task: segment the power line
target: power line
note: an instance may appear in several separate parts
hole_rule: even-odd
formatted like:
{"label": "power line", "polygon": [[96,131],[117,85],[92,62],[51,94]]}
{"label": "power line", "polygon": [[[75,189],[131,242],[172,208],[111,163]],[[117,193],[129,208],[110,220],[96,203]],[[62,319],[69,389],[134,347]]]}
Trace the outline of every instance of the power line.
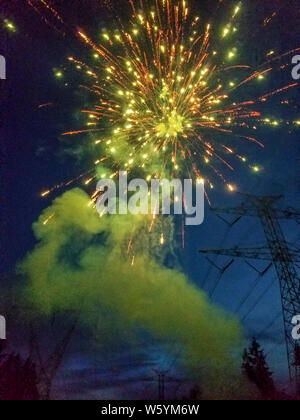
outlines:
{"label": "power line", "polygon": [[221,267],[217,266],[214,262],[211,261],[207,258],[210,263],[219,271],[219,275],[215,284],[211,290],[209,294],[209,298],[210,296],[211,300],[215,292],[221,281],[224,274],[234,262],[234,260],[233,259],[228,262],[225,266]]}
{"label": "power line", "polygon": [[[259,218],[263,227],[267,243],[264,247],[256,247],[224,249],[202,250],[199,252],[253,259],[268,260],[272,261],[276,270],[280,288],[287,354],[290,379],[295,386],[296,392],[300,394],[300,348],[292,338],[290,331],[292,317],[300,312],[300,280],[297,274],[296,268],[296,264],[300,262],[299,249],[293,245],[289,246],[280,225],[279,220],[284,219],[295,220],[298,224],[300,216],[300,212],[290,208],[282,210],[282,209],[275,208],[275,204],[282,196],[265,196],[261,197],[248,194],[241,194],[245,199],[243,203],[237,207],[221,209],[212,209],[218,213],[225,213],[240,216],[248,216]],[[273,281],[265,290],[249,313],[243,318],[245,319],[251,312],[272,286]]]}
{"label": "power line", "polygon": [[258,338],[262,337],[265,333],[267,331],[274,326],[274,325],[278,319],[282,317],[282,311],[279,311],[277,314],[267,326],[262,330],[261,330],[257,336],[257,338]]}
{"label": "power line", "polygon": [[[271,263],[261,272],[256,269],[255,269],[258,273],[258,275],[256,279],[254,284],[251,286],[246,294],[242,299],[237,307],[236,311],[235,309],[235,314],[237,314],[244,305],[246,302],[258,285],[263,277],[265,276],[271,267],[272,265],[272,263]],[[253,269],[254,267],[248,263],[246,264],[250,265]]]}
{"label": "power line", "polygon": [[244,322],[247,318],[253,311],[260,302],[266,295],[275,283],[276,279],[273,279],[272,281],[264,290],[259,296],[257,300],[256,300],[254,304],[250,309],[244,316],[242,319],[242,322]]}
{"label": "power line", "polygon": [[[210,265],[203,280],[201,284],[201,289],[205,289],[206,283],[209,276],[211,272],[212,268],[212,266]],[[220,246],[222,246],[225,242],[228,236],[231,229],[231,225],[228,225],[228,226],[222,239],[220,243]],[[214,261],[215,264],[217,260],[217,256]]]}

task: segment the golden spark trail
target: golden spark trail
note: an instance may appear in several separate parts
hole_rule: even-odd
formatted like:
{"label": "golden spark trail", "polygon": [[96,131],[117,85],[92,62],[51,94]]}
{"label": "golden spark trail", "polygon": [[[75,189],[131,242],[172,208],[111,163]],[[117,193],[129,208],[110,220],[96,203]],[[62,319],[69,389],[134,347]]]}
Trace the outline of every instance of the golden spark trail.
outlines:
{"label": "golden spark trail", "polygon": [[[245,88],[248,84],[262,83],[271,72],[280,71],[282,59],[298,52],[299,48],[277,54],[274,49],[268,47],[262,63],[255,68],[247,63],[239,63],[239,50],[236,37],[238,17],[243,11],[243,2],[237,2],[230,13],[228,22],[221,29],[217,20],[206,23],[198,16],[190,12],[191,8],[186,1],[172,0],[123,0],[129,7],[128,20],[117,17],[114,24],[102,32],[98,40],[88,34],[88,29],[77,29],[75,34],[92,53],[93,60],[89,61],[80,57],[68,57],[69,64],[82,73],[81,87],[87,90],[94,98],[82,111],[85,121],[85,128],[63,132],[63,136],[90,134],[98,148],[96,153],[108,158],[102,172],[97,172],[96,179],[105,173],[115,177],[120,169],[129,172],[143,174],[148,182],[155,178],[178,178],[186,176],[205,179],[206,190],[213,187],[217,178],[230,191],[236,189],[231,172],[244,162],[249,168],[255,167],[239,151],[239,145],[243,142],[254,143],[263,148],[262,140],[257,140],[255,132],[259,126],[266,126],[262,105],[273,97],[299,85],[295,83],[270,91],[260,92],[256,97],[248,98]],[[52,14],[57,22],[64,24],[74,36],[74,28],[64,22],[68,20],[55,10],[50,1],[41,0],[33,4],[32,0],[26,0],[41,13],[41,8]],[[115,12],[113,1],[108,2],[109,9]],[[95,135],[101,132],[101,139],[95,141]],[[270,24],[272,15],[263,22]],[[223,2],[219,2],[218,7],[225,7]],[[277,126],[274,120],[272,127]]]}

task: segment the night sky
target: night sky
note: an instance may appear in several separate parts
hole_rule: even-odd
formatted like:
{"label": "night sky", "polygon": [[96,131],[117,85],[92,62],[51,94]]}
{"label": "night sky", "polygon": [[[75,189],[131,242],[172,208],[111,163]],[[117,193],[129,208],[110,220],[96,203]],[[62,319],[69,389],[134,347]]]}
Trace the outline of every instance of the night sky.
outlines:
{"label": "night sky", "polygon": [[[16,264],[36,245],[31,226],[41,212],[64,190],[58,190],[46,198],[41,198],[41,192],[52,186],[66,181],[89,169],[92,158],[80,158],[66,147],[60,133],[80,126],[79,112],[86,99],[73,90],[76,80],[54,78],[55,69],[62,69],[67,55],[80,53],[80,43],[47,25],[23,0],[0,0],[0,20],[7,18],[15,23],[17,30],[14,34],[2,27],[0,53],[7,58],[7,81],[1,81],[1,107],[2,117],[1,140],[1,218],[2,222],[1,281],[4,287],[14,287],[20,280],[15,273]],[[207,203],[205,220],[202,226],[186,228],[184,250],[180,246],[181,239],[178,235],[176,245],[178,262],[191,281],[211,295],[213,302],[232,312],[236,312],[245,329],[245,345],[256,335],[268,355],[268,361],[278,383],[285,386],[287,382],[287,364],[281,310],[279,284],[273,267],[258,281],[257,273],[242,260],[237,259],[220,279],[218,270],[197,251],[201,248],[229,248],[235,246],[260,246],[266,243],[260,220],[245,217],[231,228],[210,211]],[[79,332],[74,338],[54,386],[54,396],[65,398],[128,398],[145,393],[151,397],[156,396],[156,384],[151,380],[155,375],[152,369],[170,368],[169,376],[182,379],[181,391],[175,381],[168,389],[170,398],[184,390],[189,381],[182,367],[180,352],[173,351],[168,355],[168,344],[157,344],[146,334],[142,333],[139,343],[128,348],[125,343],[112,344],[111,349],[105,348],[91,350],[89,337]],[[300,147],[299,141],[300,129],[282,122],[279,126],[259,129],[258,136],[265,145],[264,150],[252,144],[242,145],[242,152],[263,168],[258,174],[240,165],[234,173],[235,183],[240,191],[258,195],[279,194],[285,196],[277,205],[282,208],[291,207],[300,209],[299,159]],[[283,52],[300,46],[300,14],[298,1],[252,1],[246,1],[239,35],[245,60],[269,49],[274,49]],[[97,1],[58,1],[54,2],[73,28],[89,28],[90,34],[110,25],[111,15]],[[297,87],[282,94],[265,106],[265,113],[280,120],[294,121],[300,118],[300,91]],[[219,188],[211,196],[212,206],[229,207],[241,203],[241,196]],[[272,89],[292,83],[291,65],[287,65],[281,72],[267,82]],[[293,221],[281,222],[288,242],[300,245],[299,226]],[[194,6],[207,18],[213,14],[212,0]],[[263,19],[275,10],[277,14],[272,24],[266,29],[262,28]],[[211,261],[223,268],[231,258],[210,256]],[[269,264],[264,262],[251,261],[257,269],[262,270]],[[120,14],[122,0],[117,0],[116,5]],[[11,341],[20,343],[20,352],[24,350],[23,344],[11,337]],[[289,100],[289,105],[279,104],[282,99]],[[229,221],[235,220],[230,216],[223,216]],[[51,104],[40,109],[40,104]],[[249,49],[243,46],[249,41]],[[247,294],[248,299],[240,306]],[[289,56],[284,62],[289,64]],[[76,185],[84,188],[80,182]]]}

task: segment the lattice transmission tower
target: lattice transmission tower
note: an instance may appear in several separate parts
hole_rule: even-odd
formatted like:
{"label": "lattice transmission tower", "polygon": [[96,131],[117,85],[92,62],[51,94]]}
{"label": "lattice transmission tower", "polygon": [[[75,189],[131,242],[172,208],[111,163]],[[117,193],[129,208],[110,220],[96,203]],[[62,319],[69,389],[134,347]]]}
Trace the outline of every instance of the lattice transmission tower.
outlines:
{"label": "lattice transmission tower", "polygon": [[300,396],[300,347],[292,337],[292,318],[296,315],[300,315],[300,279],[297,273],[296,264],[300,262],[300,256],[299,249],[293,244],[288,244],[279,222],[280,219],[293,219],[300,223],[300,212],[290,208],[284,210],[276,208],[275,203],[283,196],[255,196],[247,194],[240,194],[245,198],[240,206],[231,208],[213,208],[212,210],[217,213],[223,213],[241,216],[250,216],[259,218],[263,227],[267,242],[266,246],[260,247],[251,247],[243,248],[237,247],[229,249],[203,249],[199,251],[202,253],[209,253],[221,255],[254,259],[269,260],[273,262],[279,281],[281,297],[285,336],[290,380],[296,391]]}

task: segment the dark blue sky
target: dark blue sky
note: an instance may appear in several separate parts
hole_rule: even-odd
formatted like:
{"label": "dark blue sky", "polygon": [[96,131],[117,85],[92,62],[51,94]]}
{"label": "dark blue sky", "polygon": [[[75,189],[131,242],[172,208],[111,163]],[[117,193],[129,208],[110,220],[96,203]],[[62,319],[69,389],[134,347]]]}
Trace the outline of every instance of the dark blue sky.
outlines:
{"label": "dark blue sky", "polygon": [[[13,35],[2,30],[0,51],[7,59],[8,81],[1,81],[2,124],[1,135],[1,193],[2,243],[1,274],[12,275],[16,262],[23,258],[34,245],[31,226],[42,210],[50,204],[55,194],[46,199],[40,199],[40,193],[48,187],[67,180],[89,168],[89,162],[78,162],[72,157],[62,153],[60,133],[71,128],[77,123],[73,105],[74,97],[62,81],[53,78],[53,69],[60,67],[70,52],[77,48],[74,43],[44,24],[36,14],[22,2],[2,1],[0,7],[0,18],[11,18],[19,29]],[[257,274],[243,261],[236,260],[221,279],[212,297],[212,301],[231,311],[236,311],[252,286],[256,286],[237,314],[243,321],[246,337],[258,336],[268,354],[271,368],[283,383],[287,374],[286,357],[282,324],[279,286],[274,269],[270,269],[264,278],[256,282]],[[284,198],[278,205],[300,208],[299,192],[299,141],[300,129],[291,129],[289,133],[288,126],[282,123],[280,127],[260,130],[259,135],[265,145],[265,150],[249,145],[246,153],[264,169],[256,175],[248,169],[239,168],[234,175],[236,183],[241,191],[260,195],[283,194]],[[148,375],[152,365],[167,365],[173,361],[154,345],[148,345],[130,353],[124,350],[106,359],[104,368],[91,367],[91,358],[82,356],[80,350],[70,355],[67,372],[79,371],[87,377],[80,390],[73,374],[68,378],[73,385],[70,389],[71,395],[93,395],[94,390],[101,388],[102,395],[130,395],[137,377]],[[230,247],[234,245],[261,245],[266,243],[259,219],[243,219],[228,232],[226,224],[209,212],[208,205],[203,226],[186,229],[185,250],[179,250],[179,258],[185,271],[196,284],[208,292],[212,291],[218,279],[218,271],[198,252],[198,248]],[[300,19],[296,1],[286,1],[271,27],[265,32],[261,31],[249,50],[244,51],[245,55],[253,53],[253,48],[257,47],[257,54],[266,45],[273,49],[274,42],[282,52],[300,46]],[[278,106],[278,101],[266,105],[266,114],[288,120],[300,119],[300,87],[283,95],[290,100],[291,106]],[[102,27],[109,18],[102,11],[98,20],[88,7],[77,6],[68,11],[69,20],[75,25]],[[231,206],[240,202],[240,198],[222,190],[211,195],[213,206]],[[275,7],[279,7],[279,2],[265,1],[250,9],[252,20],[256,9],[257,23]],[[289,242],[299,242],[299,225],[289,220],[283,227]],[[282,86],[291,82],[291,66],[287,66],[275,79],[267,82],[272,86]],[[228,262],[229,258],[211,256],[212,260],[221,267]],[[52,103],[50,107],[39,109],[39,104]],[[267,264],[254,262],[255,267],[264,268]],[[203,13],[209,16],[210,8],[203,7]],[[117,372],[115,376],[109,374],[114,366]],[[240,37],[243,44],[245,36],[242,31]],[[264,330],[273,321],[272,328]],[[103,362],[92,361],[97,366]],[[58,386],[58,392],[65,392]],[[254,25],[250,18],[249,25]]]}

